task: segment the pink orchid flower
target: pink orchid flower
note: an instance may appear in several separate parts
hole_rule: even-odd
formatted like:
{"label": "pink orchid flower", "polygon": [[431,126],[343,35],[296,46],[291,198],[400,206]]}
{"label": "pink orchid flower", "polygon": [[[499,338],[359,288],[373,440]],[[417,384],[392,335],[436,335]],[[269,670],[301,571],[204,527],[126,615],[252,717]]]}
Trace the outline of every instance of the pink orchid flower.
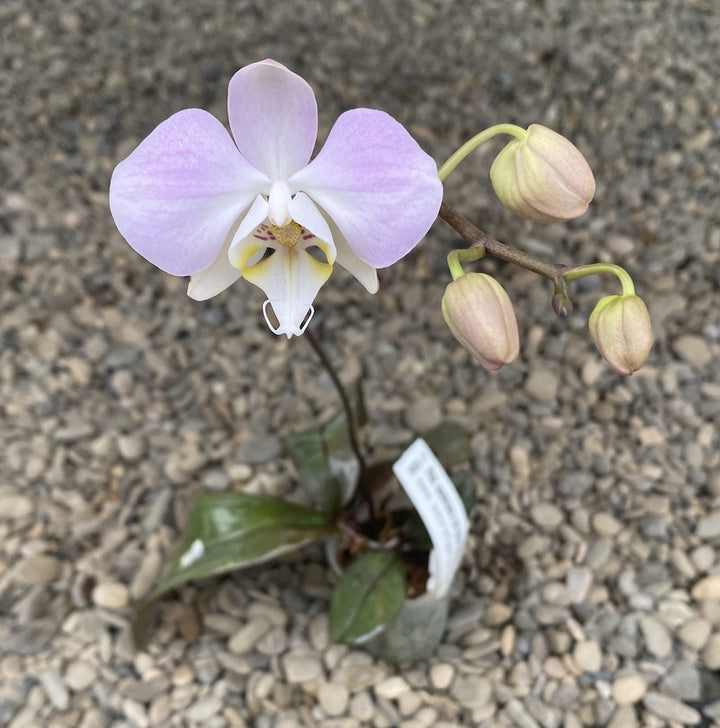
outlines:
{"label": "pink orchid flower", "polygon": [[[119,231],[136,251],[167,273],[190,277],[188,296],[201,301],[218,294],[241,277],[260,287],[268,297],[262,309],[271,331],[289,337],[303,333],[314,311],[312,303],[337,261],[373,293],[378,290],[377,268],[389,266],[407,254],[423,237],[437,216],[443,194],[435,163],[400,124],[384,112],[360,108],[343,113],[335,123],[322,150],[310,161],[317,134],[318,117],[315,98],[309,83],[279,63],[267,59],[242,68],[229,81],[228,114],[232,137],[218,119],[202,109],[189,109],[178,112],[159,125],[126,159],[117,165],[110,184],[110,208]],[[277,323],[271,322],[267,308],[271,307]]]}

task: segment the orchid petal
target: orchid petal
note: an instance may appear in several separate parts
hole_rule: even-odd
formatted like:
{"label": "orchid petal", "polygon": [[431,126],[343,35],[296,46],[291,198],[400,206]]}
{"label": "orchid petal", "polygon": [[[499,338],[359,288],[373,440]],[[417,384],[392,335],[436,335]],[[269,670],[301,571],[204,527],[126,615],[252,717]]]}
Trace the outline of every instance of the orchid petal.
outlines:
{"label": "orchid petal", "polygon": [[322,150],[311,163],[294,174],[289,181],[291,188],[304,191],[332,218],[356,255],[364,262],[374,267],[384,267],[392,264],[409,252],[426,233],[437,216],[442,198],[442,188],[435,163],[400,124],[384,112],[365,109],[357,109],[343,113],[334,125]]}
{"label": "orchid petal", "polygon": [[216,260],[209,266],[191,276],[187,291],[187,295],[195,300],[201,301],[206,300],[220,293],[241,277],[240,271],[231,265],[228,259],[228,251],[230,238],[228,237]]}
{"label": "orchid petal", "polygon": [[336,262],[344,268],[360,282],[370,294],[378,293],[379,283],[376,269],[363,261],[355,254],[347,241],[337,228],[337,226],[330,219],[329,224],[334,240],[337,253]]}
{"label": "orchid petal", "polygon": [[290,204],[289,211],[293,220],[312,234],[319,240],[325,242],[326,246],[322,248],[326,254],[328,263],[333,264],[336,257],[336,252],[333,235],[327,222],[310,198],[303,193],[297,193]]}
{"label": "orchid petal", "polygon": [[[271,255],[255,265],[243,270],[243,275],[247,280],[261,288],[269,296],[263,310],[271,330],[277,334],[284,334],[288,337],[302,334],[313,312],[312,303],[321,287],[329,277],[332,271],[332,265],[318,261],[303,249],[281,247]],[[272,325],[267,316],[267,304],[271,306],[278,323],[277,327]]]}
{"label": "orchid petal", "polygon": [[257,194],[269,187],[269,180],[243,159],[223,125],[209,113],[198,109],[188,109],[177,113],[162,123],[123,161],[117,165],[110,182],[110,208],[119,231],[137,252],[164,271],[176,275],[194,274],[210,266],[217,257],[228,234],[239,216]]}
{"label": "orchid petal", "polygon": [[[268,202],[261,196],[257,196],[250,208],[245,215],[235,233],[229,248],[229,257],[232,262],[236,256],[236,248],[267,218],[268,212]],[[243,266],[235,266],[239,268]]]}
{"label": "orchid petal", "polygon": [[228,112],[230,125],[237,147],[246,160],[273,179],[285,179],[306,165],[312,153],[316,138],[318,118],[316,101],[312,89],[306,81],[282,65],[269,59],[243,67],[230,80],[228,94]]}

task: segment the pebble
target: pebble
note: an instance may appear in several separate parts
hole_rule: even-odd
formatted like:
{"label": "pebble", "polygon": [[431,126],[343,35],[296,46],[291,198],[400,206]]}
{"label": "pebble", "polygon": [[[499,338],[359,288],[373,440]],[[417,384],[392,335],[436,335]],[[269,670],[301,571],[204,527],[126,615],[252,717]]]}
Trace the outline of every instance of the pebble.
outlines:
{"label": "pebble", "polygon": [[318,699],[320,706],[328,716],[335,717],[343,714],[346,710],[349,698],[349,692],[345,686],[334,683],[323,683],[318,690]]}
{"label": "pebble", "polygon": [[269,632],[272,626],[271,622],[267,619],[263,617],[257,617],[249,621],[230,638],[228,644],[228,649],[235,654],[243,654],[249,651],[265,634]]}
{"label": "pebble", "polygon": [[681,701],[657,692],[648,692],[644,698],[644,703],[647,709],[659,717],[671,721],[675,721],[684,725],[697,725],[702,719],[700,713],[694,708]]}
{"label": "pebble", "polygon": [[710,636],[702,652],[702,659],[705,666],[712,670],[716,670],[720,669],[720,633],[716,632]]}
{"label": "pebble", "polygon": [[192,683],[194,678],[194,673],[190,665],[182,664],[177,667],[173,672],[171,676],[172,684],[177,687],[187,685]]}
{"label": "pebble", "polygon": [[699,601],[713,599],[720,599],[720,574],[713,574],[703,578],[694,585],[691,592],[693,598]]}
{"label": "pebble", "polygon": [[586,598],[593,582],[593,575],[590,569],[583,567],[574,567],[569,570],[566,579],[566,583],[570,601],[573,604],[578,604],[583,602]]}
{"label": "pebble", "polygon": [[116,582],[104,582],[95,586],[92,592],[92,600],[95,605],[102,608],[115,610],[124,608],[128,606],[130,599],[129,589],[123,584]]}
{"label": "pebble", "polygon": [[436,663],[430,666],[430,680],[434,688],[438,690],[446,690],[453,680],[455,673],[455,668],[453,665],[446,663]]}
{"label": "pebble", "polygon": [[531,508],[531,516],[534,523],[547,532],[552,531],[558,527],[562,522],[564,517],[561,509],[551,503],[538,503]]}
{"label": "pebble", "polygon": [[424,396],[410,403],[404,413],[404,415],[407,426],[415,432],[421,433],[426,432],[438,426],[442,420],[442,411],[437,396]]}
{"label": "pebble", "polygon": [[404,678],[397,676],[392,676],[383,680],[375,686],[374,691],[377,696],[386,699],[396,699],[410,690],[410,687]]}
{"label": "pebble", "polygon": [[145,443],[143,437],[138,435],[119,435],[117,439],[118,450],[122,458],[129,463],[134,463],[139,461],[145,453]]}
{"label": "pebble", "polygon": [[98,671],[95,665],[83,660],[79,660],[70,664],[67,669],[65,675],[65,681],[72,691],[76,692],[84,690],[90,686],[97,678]]}
{"label": "pebble", "polygon": [[122,710],[124,714],[128,719],[133,727],[134,728],[150,728],[150,722],[144,706],[137,701],[126,697],[122,702]]}
{"label": "pebble", "polygon": [[24,518],[32,513],[34,509],[33,501],[28,497],[8,489],[0,491],[0,522]]}
{"label": "pebble", "polygon": [[712,359],[712,353],[706,341],[703,337],[692,334],[678,336],[673,342],[672,347],[675,353],[700,371],[705,369]]}
{"label": "pebble", "polygon": [[599,535],[611,538],[617,535],[622,528],[622,523],[608,513],[604,512],[598,512],[593,515],[592,522],[593,528]]}
{"label": "pebble", "polygon": [[672,638],[668,630],[659,620],[652,616],[647,615],[643,615],[640,619],[639,623],[645,645],[650,654],[658,658],[663,658],[669,655],[672,649]]}
{"label": "pebble", "polygon": [[618,678],[613,682],[611,690],[613,698],[618,705],[629,705],[639,701],[643,698],[647,690],[647,684],[644,678],[638,675],[628,675]]}
{"label": "pebble", "polygon": [[704,544],[694,549],[691,553],[690,556],[692,563],[699,572],[706,572],[711,568],[715,561],[715,550],[710,544]]}
{"label": "pebble", "polygon": [[272,656],[279,655],[286,650],[288,641],[288,636],[284,627],[278,626],[270,630],[259,639],[256,644],[256,649],[261,653],[265,655]]}
{"label": "pebble", "polygon": [[584,672],[595,672],[599,671],[602,665],[602,652],[599,644],[593,640],[582,641],[577,643],[573,651],[573,658],[578,667]]}
{"label": "pebble", "polygon": [[267,463],[278,459],[282,453],[282,445],[280,439],[273,435],[245,442],[240,447],[237,455],[240,460],[250,465]]}
{"label": "pebble", "polygon": [[694,617],[686,621],[678,628],[677,635],[680,640],[690,647],[698,651],[702,649],[710,636],[712,629],[710,622],[703,618],[699,617]]}
{"label": "pebble", "polygon": [[553,402],[557,397],[559,382],[558,376],[554,373],[546,369],[535,368],[530,371],[525,383],[525,391],[534,399],[541,402]]}
{"label": "pebble", "polygon": [[684,700],[698,700],[701,696],[701,678],[698,669],[690,665],[684,665],[670,672],[663,678],[662,683],[663,693]]}
{"label": "pebble", "polygon": [[512,617],[513,609],[507,604],[498,602],[494,602],[486,608],[483,620],[487,626],[499,626],[507,622]]}
{"label": "pebble", "polygon": [[470,709],[475,709],[483,707],[490,699],[492,692],[492,687],[490,681],[483,677],[478,675],[461,675],[456,676],[450,688],[451,695],[464,707]]}
{"label": "pebble", "polygon": [[606,728],[634,728],[638,725],[636,711],[631,705],[620,705],[613,714],[611,720],[607,723]]}
{"label": "pebble", "polygon": [[50,668],[43,671],[40,675],[40,681],[47,696],[54,707],[58,710],[64,711],[69,707],[70,701],[70,697],[69,692],[57,669]]}
{"label": "pebble", "polygon": [[322,664],[319,659],[311,655],[306,655],[295,653],[289,653],[283,656],[282,661],[285,676],[288,683],[302,683],[314,681],[323,676],[323,669]]}
{"label": "pebble", "polygon": [[714,540],[720,537],[720,511],[701,518],[697,523],[695,534],[700,539],[704,541]]}
{"label": "pebble", "polygon": [[55,556],[43,554],[35,554],[21,559],[16,565],[13,570],[13,578],[18,582],[28,585],[39,585],[46,584],[53,581],[59,576],[61,567],[60,562]]}
{"label": "pebble", "polygon": [[366,689],[354,694],[350,702],[349,712],[352,717],[357,720],[363,722],[370,721],[375,714],[375,706],[369,693]]}
{"label": "pebble", "polygon": [[512,698],[505,706],[505,710],[510,717],[514,725],[518,726],[518,728],[541,728],[539,723],[530,715],[520,700],[516,698]]}
{"label": "pebble", "polygon": [[207,720],[216,714],[220,712],[223,706],[223,701],[218,697],[212,695],[201,698],[187,708],[186,717],[189,722],[199,723]]}

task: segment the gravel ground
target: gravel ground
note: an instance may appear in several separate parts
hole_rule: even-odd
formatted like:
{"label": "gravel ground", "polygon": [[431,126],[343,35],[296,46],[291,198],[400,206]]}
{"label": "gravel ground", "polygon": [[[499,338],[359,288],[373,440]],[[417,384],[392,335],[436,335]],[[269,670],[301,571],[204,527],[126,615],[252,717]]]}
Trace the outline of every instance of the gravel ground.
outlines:
{"label": "gravel ground", "polygon": [[[715,0],[458,0],[258,2],[8,0],[0,5],[0,406],[2,410],[0,508],[0,724],[14,728],[202,726],[213,728],[507,726],[547,728],[720,725],[720,459],[716,426],[720,409],[718,294],[720,286],[720,11]],[[334,410],[337,403],[306,342],[274,338],[259,313],[262,293],[241,283],[206,304],[187,299],[184,282],[164,275],[133,253],[115,231],[107,206],[111,170],[157,123],[181,107],[200,106],[225,119],[226,82],[239,66],[270,55],[308,78],[318,96],[322,134],[341,111],[361,104],[384,109],[400,119],[439,162],[477,130],[496,122],[543,123],[569,135],[587,153],[599,190],[589,216],[571,224],[545,227],[514,221],[491,196],[486,176],[491,153],[480,153],[451,176],[446,199],[495,236],[558,261],[613,260],[630,269],[651,310],[657,341],[646,368],[623,379],[601,361],[586,332],[586,318],[609,280],[574,286],[576,313],[566,321],[553,317],[547,287],[528,273],[492,264],[516,304],[522,337],[521,360],[493,376],[476,367],[454,343],[438,312],[453,233],[440,221],[405,264],[381,273],[381,292],[372,298],[342,273],[319,294],[317,320],[347,382],[362,372],[373,425],[367,437],[376,454],[395,454],[419,432],[450,418],[471,432],[479,498],[465,560],[456,584],[448,633],[433,659],[400,669],[328,641],[326,611],[332,577],[316,548],[272,566],[184,588],[163,603],[161,622],[145,652],[133,653],[127,635],[129,604],[148,588],[197,491],[230,489],[285,494],[297,489],[288,462],[279,458],[279,436]]]}

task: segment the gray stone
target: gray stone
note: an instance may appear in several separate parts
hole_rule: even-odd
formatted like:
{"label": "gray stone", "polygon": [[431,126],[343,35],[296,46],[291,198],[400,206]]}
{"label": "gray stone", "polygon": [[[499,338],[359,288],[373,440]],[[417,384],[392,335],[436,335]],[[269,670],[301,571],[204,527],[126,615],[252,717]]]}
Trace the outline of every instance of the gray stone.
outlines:
{"label": "gray stone", "polygon": [[12,574],[15,580],[23,584],[34,585],[46,584],[53,581],[59,576],[60,570],[60,563],[56,556],[46,554],[38,554],[25,557],[19,561],[13,569]]}
{"label": "gray stone", "polygon": [[110,609],[123,609],[128,606],[130,598],[129,590],[125,585],[117,582],[104,582],[97,585],[92,592],[92,598],[94,603],[101,608]]}
{"label": "gray stone", "polygon": [[653,616],[643,615],[639,621],[640,627],[645,645],[650,654],[658,658],[663,658],[668,656],[672,649],[672,638],[665,625]]}
{"label": "gray stone", "polygon": [[599,644],[593,640],[585,640],[577,643],[573,651],[573,658],[578,667],[585,672],[597,672],[602,667],[602,651]]}
{"label": "gray stone", "polygon": [[406,423],[409,428],[416,432],[421,433],[427,432],[440,424],[442,420],[442,412],[437,396],[423,396],[413,401],[407,408],[404,414]]}
{"label": "gray stone", "polygon": [[96,679],[98,674],[97,667],[90,662],[80,660],[69,665],[65,674],[65,681],[69,688],[75,692],[84,690],[91,686]]}
{"label": "gray stone", "polygon": [[48,698],[52,704],[57,710],[64,711],[69,707],[70,701],[70,696],[67,687],[57,669],[51,668],[43,671],[40,675],[40,681]]}
{"label": "gray stone", "polygon": [[323,668],[321,663],[315,656],[290,653],[283,656],[282,662],[285,676],[288,683],[301,683],[314,681],[323,676]]}
{"label": "gray stone", "polygon": [[186,716],[188,721],[196,723],[202,723],[221,711],[223,707],[223,701],[219,698],[215,696],[209,695],[198,700],[187,709]]}
{"label": "gray stone", "polygon": [[661,718],[672,721],[675,721],[684,725],[695,725],[701,722],[702,718],[699,712],[695,709],[683,702],[657,692],[648,692],[644,699],[645,706],[648,710]]}
{"label": "gray stone", "polygon": [[571,604],[578,604],[584,601],[593,583],[593,575],[590,569],[583,567],[574,567],[569,570],[566,579],[566,583]]}
{"label": "gray stone", "polygon": [[642,699],[647,691],[647,684],[645,679],[639,675],[628,675],[616,678],[612,685],[612,694],[613,698],[618,705],[630,705]]}
{"label": "gray stone", "polygon": [[686,334],[674,339],[672,346],[676,354],[691,364],[701,372],[705,369],[712,359],[712,353],[706,340],[702,337],[692,334]]}
{"label": "gray stone", "polygon": [[540,503],[533,506],[531,512],[531,516],[534,522],[542,529],[546,531],[551,531],[557,528],[563,522],[564,517],[562,510],[552,503]]}
{"label": "gray stone", "polygon": [[680,640],[693,649],[700,650],[704,647],[711,634],[712,626],[709,621],[701,617],[694,617],[684,622],[677,630],[677,635]]}
{"label": "gray stone", "polygon": [[505,706],[505,710],[515,725],[519,728],[540,728],[540,724],[531,716],[520,700],[514,698],[509,700]]}
{"label": "gray stone", "polygon": [[621,705],[614,712],[611,719],[607,724],[607,728],[634,728],[638,725],[636,711],[631,705]]}
{"label": "gray stone", "polygon": [[663,693],[684,700],[698,700],[701,696],[701,680],[699,672],[696,668],[689,665],[685,665],[668,673],[662,680]]}
{"label": "gray stone", "polygon": [[261,438],[247,441],[240,446],[238,453],[238,458],[242,461],[249,464],[260,464],[270,462],[279,458],[282,452],[282,446],[279,438],[275,436],[269,436]]}
{"label": "gray stone", "polygon": [[460,674],[455,677],[450,688],[450,693],[458,702],[462,706],[469,709],[475,709],[483,707],[490,700],[492,692],[491,682],[479,675],[466,675]]}
{"label": "gray stone", "polygon": [[349,698],[349,692],[344,685],[333,683],[323,683],[318,690],[318,701],[322,709],[328,716],[335,717],[343,714],[347,709]]}
{"label": "gray stone", "polygon": [[720,512],[716,512],[700,518],[697,524],[696,531],[696,536],[702,540],[712,540],[720,537]]}

